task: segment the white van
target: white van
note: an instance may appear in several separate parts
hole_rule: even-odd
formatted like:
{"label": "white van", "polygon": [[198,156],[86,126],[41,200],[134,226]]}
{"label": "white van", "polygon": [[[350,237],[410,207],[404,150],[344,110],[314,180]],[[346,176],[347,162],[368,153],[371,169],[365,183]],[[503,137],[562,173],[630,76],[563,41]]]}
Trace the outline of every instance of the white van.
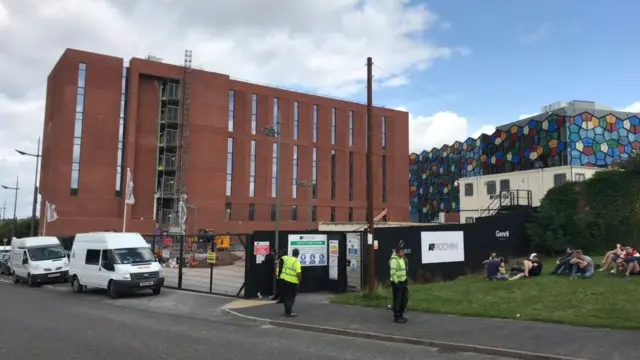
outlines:
{"label": "white van", "polygon": [[10,253],[11,249],[11,246],[0,246],[0,254],[5,253]]}
{"label": "white van", "polygon": [[27,237],[29,238],[12,239],[10,261],[12,270],[13,282],[17,284],[21,281],[24,281],[31,286],[53,282],[64,282],[68,280],[68,269],[69,263],[64,250],[57,237]]}
{"label": "white van", "polygon": [[75,293],[79,293],[88,287],[106,289],[111,298],[117,298],[121,293],[149,289],[156,295],[160,294],[164,281],[163,271],[160,264],[156,261],[149,245],[140,234],[133,233],[96,232],[96,233],[76,234],[70,256],[69,274],[72,288]]}

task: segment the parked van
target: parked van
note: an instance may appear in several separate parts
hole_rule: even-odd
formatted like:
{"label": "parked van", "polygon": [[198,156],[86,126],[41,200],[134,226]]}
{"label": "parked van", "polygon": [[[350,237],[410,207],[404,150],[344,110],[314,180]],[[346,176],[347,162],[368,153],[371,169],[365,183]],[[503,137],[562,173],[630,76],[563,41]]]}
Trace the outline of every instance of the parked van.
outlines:
{"label": "parked van", "polygon": [[106,289],[111,298],[117,298],[120,293],[150,289],[154,295],[160,294],[164,281],[163,271],[161,266],[155,259],[150,247],[140,234],[134,233],[98,232],[94,233],[76,234],[70,256],[69,274],[73,291],[78,294],[88,287]]}
{"label": "parked van", "polygon": [[24,281],[31,286],[53,282],[64,282],[68,280],[68,275],[69,263],[64,250],[57,237],[27,237],[29,238],[12,239],[10,260],[12,271],[13,282],[17,284],[21,281]]}

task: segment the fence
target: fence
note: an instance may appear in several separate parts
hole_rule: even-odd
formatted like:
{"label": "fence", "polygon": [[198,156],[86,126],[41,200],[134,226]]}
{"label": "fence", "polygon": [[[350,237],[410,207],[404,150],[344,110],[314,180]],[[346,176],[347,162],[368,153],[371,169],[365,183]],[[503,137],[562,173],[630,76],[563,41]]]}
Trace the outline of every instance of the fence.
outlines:
{"label": "fence", "polygon": [[185,290],[240,297],[244,296],[246,264],[246,251],[247,243],[251,241],[251,236],[246,234],[228,234],[216,236],[215,264],[210,264],[207,260],[207,254],[211,247],[211,243],[199,241],[197,236],[171,235],[150,235],[144,236],[164,268],[165,286]]}

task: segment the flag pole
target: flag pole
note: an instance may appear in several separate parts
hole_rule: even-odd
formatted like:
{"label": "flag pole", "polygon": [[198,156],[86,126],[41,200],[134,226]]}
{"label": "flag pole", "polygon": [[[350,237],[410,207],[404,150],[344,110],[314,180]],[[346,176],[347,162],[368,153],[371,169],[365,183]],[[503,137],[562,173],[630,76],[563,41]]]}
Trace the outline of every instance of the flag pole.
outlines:
{"label": "flag pole", "polygon": [[48,221],[49,215],[49,206],[50,206],[48,201],[46,201],[45,204],[45,217],[43,227],[43,231],[42,235],[43,237],[46,236],[46,229]]}
{"label": "flag pole", "polygon": [[123,221],[123,227],[122,232],[124,233],[126,229],[127,211],[127,201],[125,198],[124,203]]}

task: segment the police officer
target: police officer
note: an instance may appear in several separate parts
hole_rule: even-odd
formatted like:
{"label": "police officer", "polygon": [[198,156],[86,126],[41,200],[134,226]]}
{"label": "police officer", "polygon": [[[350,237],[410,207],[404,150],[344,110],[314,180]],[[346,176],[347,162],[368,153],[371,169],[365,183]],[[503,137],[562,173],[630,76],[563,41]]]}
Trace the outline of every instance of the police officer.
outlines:
{"label": "police officer", "polygon": [[281,296],[283,297],[284,303],[285,315],[288,317],[295,317],[298,315],[292,311],[296,296],[297,296],[298,289],[302,279],[301,266],[299,259],[298,261],[299,253],[299,249],[293,249],[292,256],[285,257],[282,272],[280,277],[283,281],[282,285],[283,287]]}
{"label": "police officer", "polygon": [[392,285],[393,303],[392,307],[394,314],[394,321],[397,323],[406,323],[408,319],[404,318],[404,313],[407,307],[408,301],[408,286],[407,275],[408,263],[405,258],[405,253],[404,248],[398,247],[392,255],[389,261],[391,287]]}

